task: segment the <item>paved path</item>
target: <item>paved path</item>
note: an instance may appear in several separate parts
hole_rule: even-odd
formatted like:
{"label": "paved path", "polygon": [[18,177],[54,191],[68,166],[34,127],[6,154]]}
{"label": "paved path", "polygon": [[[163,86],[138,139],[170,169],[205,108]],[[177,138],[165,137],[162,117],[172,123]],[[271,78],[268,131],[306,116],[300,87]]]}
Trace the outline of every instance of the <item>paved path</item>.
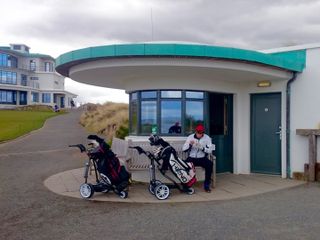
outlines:
{"label": "paved path", "polygon": [[73,150],[68,149],[67,145],[80,142],[85,143],[87,133],[77,124],[80,113],[75,111],[69,114],[55,117],[47,121],[43,129],[16,141],[0,145],[0,239],[30,239],[34,240],[41,239],[164,239],[317,239],[320,234],[320,210],[319,206],[320,192],[319,184],[306,184],[298,187],[232,200],[207,202],[189,203],[147,204],[122,202],[120,203],[93,201],[85,201],[81,199],[59,195],[48,190],[43,183],[49,177],[62,172],[77,169],[83,163],[84,158]]}
{"label": "paved path", "polygon": [[[171,193],[168,199],[161,201],[157,200],[155,196],[151,195],[148,190],[148,184],[149,179],[148,172],[143,170],[133,172],[133,179],[139,180],[139,182],[131,185],[129,188],[129,197],[126,199],[121,199],[115,194],[110,192],[106,194],[102,193],[95,193],[91,199],[97,201],[119,202],[140,203],[164,203],[199,202],[223,200],[228,200],[243,197],[255,195],[272,191],[284,189],[297,186],[304,184],[304,182],[284,179],[277,176],[259,175],[240,175],[226,174],[218,175],[216,188],[210,193],[204,192],[200,183],[194,185],[195,194],[189,195],[181,193],[176,189],[171,189]],[[83,168],[79,168],[62,172],[54,175],[45,180],[46,187],[55,193],[71,197],[80,198],[79,187],[84,181],[83,176]],[[94,175],[89,176],[89,182],[94,183],[95,180]]]}

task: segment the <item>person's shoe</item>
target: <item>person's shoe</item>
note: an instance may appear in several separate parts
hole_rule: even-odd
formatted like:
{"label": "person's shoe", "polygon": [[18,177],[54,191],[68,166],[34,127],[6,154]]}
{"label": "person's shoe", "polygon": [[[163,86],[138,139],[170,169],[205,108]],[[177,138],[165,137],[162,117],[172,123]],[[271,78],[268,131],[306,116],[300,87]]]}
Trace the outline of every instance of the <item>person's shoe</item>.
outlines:
{"label": "person's shoe", "polygon": [[204,188],[205,192],[210,193],[211,193],[211,189],[209,184],[204,184]]}

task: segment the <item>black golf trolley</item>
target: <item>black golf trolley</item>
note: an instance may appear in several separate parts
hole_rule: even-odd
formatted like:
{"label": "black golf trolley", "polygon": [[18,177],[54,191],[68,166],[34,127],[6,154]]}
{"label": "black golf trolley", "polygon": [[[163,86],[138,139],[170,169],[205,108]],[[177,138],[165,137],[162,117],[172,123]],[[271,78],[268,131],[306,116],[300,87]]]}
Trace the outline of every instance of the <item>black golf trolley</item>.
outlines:
{"label": "black golf trolley", "polygon": [[[109,160],[108,157],[103,157],[102,150],[101,146],[94,147],[91,143],[87,149],[83,144],[78,144],[74,145],[69,145],[69,147],[75,147],[79,148],[82,153],[86,152],[88,159],[85,164],[84,171],[84,176],[85,182],[80,185],[79,191],[82,198],[88,199],[93,196],[94,192],[108,193],[110,190],[117,194],[120,198],[124,199],[128,197],[128,184],[130,176],[126,170],[124,166],[117,167],[116,172],[120,177],[115,181],[113,177],[108,173],[102,169],[104,162]],[[93,166],[96,180],[96,184],[88,183],[88,176],[91,166]],[[119,161],[116,157],[115,161]],[[112,156],[115,157],[115,155]]]}
{"label": "black golf trolley", "polygon": [[[146,151],[139,146],[129,147],[137,150],[139,154],[145,154],[150,160],[149,171],[150,177],[150,181],[148,189],[150,193],[160,200],[164,200],[168,198],[170,194],[170,189],[175,188],[182,192],[192,195],[195,192],[193,188],[188,186],[185,184],[180,184],[178,183],[172,178],[167,175],[165,170],[160,167],[160,166],[164,165],[159,161],[163,160],[160,155],[159,157],[149,151]],[[164,177],[169,180],[173,184],[166,184],[156,179],[156,167]],[[180,170],[184,171],[184,169],[176,169],[178,168],[172,169],[171,166],[170,165],[170,169],[176,176],[178,180],[180,178],[176,174]],[[196,179],[194,176],[194,181],[196,181]],[[179,161],[183,161],[181,160],[179,159]],[[155,163],[157,163],[157,167],[156,165]],[[171,150],[175,151],[174,149]]]}

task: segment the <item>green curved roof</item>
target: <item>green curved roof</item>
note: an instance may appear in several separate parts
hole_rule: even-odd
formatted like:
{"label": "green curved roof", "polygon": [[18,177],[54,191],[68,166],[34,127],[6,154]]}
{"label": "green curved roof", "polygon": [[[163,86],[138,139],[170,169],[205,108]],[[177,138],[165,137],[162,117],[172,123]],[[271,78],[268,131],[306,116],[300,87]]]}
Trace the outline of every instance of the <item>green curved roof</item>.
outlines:
{"label": "green curved roof", "polygon": [[289,71],[302,72],[305,66],[306,53],[305,50],[301,50],[288,53],[267,54],[255,51],[233,48],[204,45],[169,43],[144,43],[140,44],[127,44],[111,45],[91,47],[72,51],[60,55],[56,60],[56,71],[65,76],[69,76],[69,70],[71,67],[81,63],[102,59],[122,57],[180,57],[203,58],[210,58],[232,60],[251,62],[278,68]]}

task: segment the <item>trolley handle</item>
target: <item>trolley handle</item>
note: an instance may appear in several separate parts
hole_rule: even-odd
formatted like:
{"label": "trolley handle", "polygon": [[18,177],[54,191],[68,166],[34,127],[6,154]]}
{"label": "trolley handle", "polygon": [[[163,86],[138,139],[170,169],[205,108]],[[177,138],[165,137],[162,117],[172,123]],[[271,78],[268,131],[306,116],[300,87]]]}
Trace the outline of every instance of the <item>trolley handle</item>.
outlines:
{"label": "trolley handle", "polygon": [[147,152],[139,146],[131,146],[128,148],[136,149],[137,150],[139,154],[143,154],[147,155]]}
{"label": "trolley handle", "polygon": [[149,151],[146,151],[139,146],[135,146],[131,147],[128,148],[132,148],[137,150],[139,154],[145,154],[148,158],[152,160],[156,160],[155,156]]}
{"label": "trolley handle", "polygon": [[69,145],[69,147],[75,147],[80,148],[78,149],[82,152],[86,152],[86,149],[84,145],[82,144],[77,144],[75,145]]}

